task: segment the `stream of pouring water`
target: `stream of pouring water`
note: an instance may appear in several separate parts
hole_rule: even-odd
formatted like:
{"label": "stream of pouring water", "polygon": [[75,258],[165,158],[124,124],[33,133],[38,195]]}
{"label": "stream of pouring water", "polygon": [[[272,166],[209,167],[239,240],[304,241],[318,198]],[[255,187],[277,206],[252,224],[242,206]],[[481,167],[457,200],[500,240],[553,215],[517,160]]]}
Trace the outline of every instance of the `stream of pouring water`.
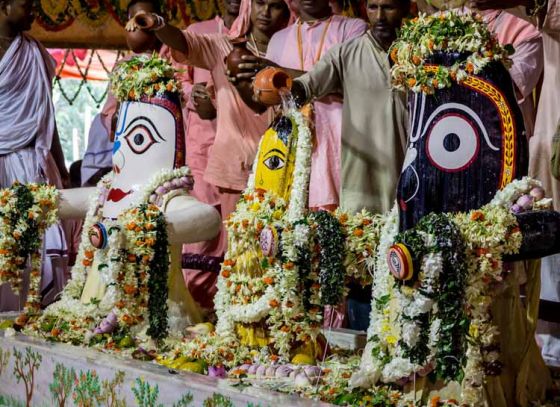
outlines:
{"label": "stream of pouring water", "polygon": [[296,103],[294,98],[289,88],[283,87],[278,91],[282,101],[282,110],[284,115],[287,115],[297,109]]}

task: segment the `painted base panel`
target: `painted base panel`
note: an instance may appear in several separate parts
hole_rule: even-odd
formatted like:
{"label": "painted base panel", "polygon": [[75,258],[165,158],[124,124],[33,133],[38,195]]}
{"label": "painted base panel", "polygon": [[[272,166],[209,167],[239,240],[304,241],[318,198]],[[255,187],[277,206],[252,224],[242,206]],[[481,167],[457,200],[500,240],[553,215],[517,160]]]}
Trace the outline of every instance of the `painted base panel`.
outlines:
{"label": "painted base panel", "polygon": [[280,394],[253,387],[235,388],[226,380],[215,379],[188,372],[172,373],[166,368],[152,363],[123,359],[91,349],[50,343],[20,335],[6,337],[0,332],[0,406],[20,407],[25,406],[49,407],[54,406],[111,406],[172,407],[199,406],[208,407],[291,406],[295,407],[328,406],[327,404]]}

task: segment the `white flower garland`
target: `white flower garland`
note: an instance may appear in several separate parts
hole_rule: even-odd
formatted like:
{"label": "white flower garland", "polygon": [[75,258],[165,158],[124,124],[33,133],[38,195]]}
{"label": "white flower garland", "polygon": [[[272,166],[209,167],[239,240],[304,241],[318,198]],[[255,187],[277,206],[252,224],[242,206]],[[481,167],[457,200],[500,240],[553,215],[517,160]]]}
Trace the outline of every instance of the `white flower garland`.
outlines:
{"label": "white flower garland", "polygon": [[[300,278],[297,263],[299,249],[309,244],[309,227],[305,221],[312,149],[312,136],[304,116],[294,108],[290,108],[286,116],[293,121],[297,130],[295,167],[289,206],[280,198],[255,190],[254,175],[250,177],[249,183],[242,199],[228,221],[229,247],[217,285],[218,289],[214,302],[218,320],[215,332],[226,341],[235,341],[235,325],[239,323],[256,323],[266,317],[274,347],[280,356],[287,359],[294,340],[308,340],[316,338],[319,330],[321,318],[320,312],[305,313],[299,289]],[[273,257],[266,259],[268,266],[255,276],[237,273],[236,266],[250,273],[253,267],[259,267],[246,262],[253,256],[258,259],[260,251],[259,235],[264,227],[276,228],[282,231],[282,251],[286,260],[283,264]],[[318,291],[316,286],[312,297],[318,300]]]}
{"label": "white flower garland", "polygon": [[[274,222],[268,227],[278,227],[285,210],[285,204],[283,200],[270,194],[248,189],[227,222],[228,228],[229,246],[217,284],[218,290],[214,300],[218,321],[216,329],[220,335],[231,336],[234,332],[236,323],[246,323],[257,322],[266,316],[271,307],[270,302],[275,298],[272,284],[276,282],[273,268],[268,266],[261,277],[253,268],[262,266],[258,264],[249,263],[248,255],[259,256],[258,236],[268,218]],[[236,263],[249,274],[241,274],[236,271]],[[256,278],[250,274],[257,274]]]}
{"label": "white flower garland", "polygon": [[[462,235],[465,245],[468,273],[465,295],[468,306],[467,314],[470,321],[469,339],[466,352],[467,364],[464,371],[462,402],[468,405],[480,405],[484,398],[483,389],[486,373],[486,367],[499,363],[498,338],[498,328],[493,324],[490,309],[495,293],[495,286],[504,280],[504,272],[501,258],[505,255],[518,253],[523,238],[512,210],[514,203],[527,196],[534,198],[531,202],[533,208],[546,207],[548,200],[544,198],[540,183],[530,178],[524,178],[513,182],[497,193],[491,203],[480,209],[454,215],[452,219]],[[414,373],[422,373],[422,366],[418,366],[403,356],[396,344],[401,341],[412,347],[418,342],[419,328],[411,319],[430,311],[437,315],[437,305],[423,295],[433,288],[442,269],[442,259],[439,253],[431,253],[423,257],[420,276],[422,292],[415,288],[395,289],[395,280],[389,271],[385,255],[392,244],[398,231],[398,216],[395,209],[388,217],[382,232],[377,254],[376,268],[373,281],[371,322],[368,331],[368,342],[359,371],[354,374],[349,383],[350,387],[371,387],[379,381],[386,383],[397,383]],[[434,360],[441,322],[436,317],[431,324],[428,345],[430,352],[427,361],[430,365]],[[424,233],[425,245],[432,245],[434,237]],[[382,298],[384,307],[375,307]]]}
{"label": "white flower garland", "polygon": [[296,156],[296,164],[293,177],[294,177],[290,198],[290,202],[288,210],[287,221],[293,223],[303,219],[305,217],[308,205],[308,199],[309,183],[311,171],[311,161],[313,145],[313,138],[307,120],[304,115],[295,109],[290,111],[289,115],[295,122],[298,128]]}
{"label": "white flower garland", "polygon": [[[40,293],[42,256],[39,249],[27,254],[29,259],[17,256],[20,239],[34,226],[38,241],[30,242],[32,246],[40,247],[40,242],[46,230],[57,222],[57,209],[58,192],[55,187],[33,183],[23,185],[16,183],[10,188],[0,190],[0,284],[9,283],[14,293],[19,294],[23,278],[23,273],[27,266],[27,259],[31,264],[29,288],[24,310],[25,318],[39,314],[41,307],[41,297]],[[18,191],[23,189],[32,196],[31,206],[27,208],[18,208]],[[15,216],[20,216],[14,228],[10,220]],[[25,213],[18,212],[25,209]],[[20,320],[24,324],[26,321]]]}
{"label": "white flower garland", "polygon": [[542,183],[539,181],[530,177],[525,177],[519,180],[515,180],[510,183],[503,189],[497,192],[492,200],[489,204],[490,206],[507,208],[508,209],[522,196],[529,193],[534,188],[542,188]]}
{"label": "white flower garland", "polygon": [[[27,259],[16,257],[16,249],[19,240],[30,228],[29,219],[37,222],[36,229],[40,237],[46,229],[57,221],[57,208],[55,204],[58,198],[58,192],[54,187],[45,185],[33,184],[22,185],[17,183],[10,188],[0,190],[0,284],[10,283],[13,291],[19,295],[22,281],[22,270],[26,268],[25,263]],[[33,200],[30,207],[26,209],[26,213],[18,214],[20,208],[17,207],[18,195],[15,190],[19,188],[25,188],[31,195]],[[13,229],[10,219],[16,215],[21,215]]]}
{"label": "white flower garland", "polygon": [[[396,325],[400,327],[400,339],[410,348],[414,348],[419,341],[422,327],[415,322],[420,317],[430,313],[437,315],[437,303],[423,293],[434,294],[434,290],[437,285],[439,276],[443,269],[442,257],[441,253],[430,253],[423,258],[419,279],[419,288],[400,287],[395,293],[398,314],[394,317]],[[383,367],[381,379],[384,383],[393,383],[415,374],[431,363],[436,355],[436,348],[441,321],[437,318],[431,323],[428,345],[430,352],[424,365],[415,364],[403,355],[403,349],[399,347],[389,363]],[[433,244],[434,235],[423,234],[426,246]]]}
{"label": "white flower garland", "polygon": [[[110,190],[113,174],[109,173],[101,179],[97,186],[97,193],[91,197],[90,205],[84,223],[80,248],[75,265],[72,270],[72,277],[63,291],[61,299],[47,308],[37,326],[31,328],[30,333],[41,331],[41,325],[48,320],[66,321],[73,328],[64,333],[59,330],[53,336],[64,342],[82,343],[92,336],[88,333],[100,323],[102,319],[115,310],[122,322],[139,322],[138,316],[142,315],[144,308],[142,298],[134,304],[122,291],[128,283],[135,290],[140,288],[131,279],[138,269],[127,266],[129,260],[121,258],[121,249],[130,248],[130,243],[138,237],[135,233],[146,233],[141,230],[126,230],[126,225],[134,220],[134,208],[143,203],[147,203],[159,188],[165,186],[165,193],[185,186],[185,178],[190,178],[190,171],[187,166],[178,169],[164,170],[153,176],[136,199],[132,209],[125,212],[116,220],[104,219],[103,214],[103,206]],[[106,288],[103,298],[92,303],[82,304],[81,298],[88,272],[94,264],[98,265],[100,277]],[[89,237],[90,228],[102,220],[108,232],[113,228],[118,229],[109,234],[107,249],[97,250],[91,243]],[[123,267],[127,270],[124,285],[117,279],[123,272]],[[150,252],[139,248],[138,255],[153,256]],[[146,299],[147,291],[140,297]],[[118,302],[122,302],[121,307],[116,307]],[[148,284],[146,279],[143,284]]]}
{"label": "white flower garland", "polygon": [[390,272],[385,255],[393,244],[394,238],[398,232],[398,211],[395,205],[387,217],[381,233],[376,258],[375,271],[373,275],[372,296],[372,308],[370,314],[370,323],[367,334],[368,340],[359,370],[353,374],[349,382],[350,388],[361,387],[367,388],[376,384],[381,377],[383,366],[381,359],[390,353],[390,349],[383,349],[381,354],[373,356],[374,341],[387,344],[392,348],[398,341],[399,333],[395,330],[396,326],[390,318],[391,312],[390,308],[395,304],[388,303],[385,312],[378,312],[376,300],[386,296],[393,297],[394,280]]}

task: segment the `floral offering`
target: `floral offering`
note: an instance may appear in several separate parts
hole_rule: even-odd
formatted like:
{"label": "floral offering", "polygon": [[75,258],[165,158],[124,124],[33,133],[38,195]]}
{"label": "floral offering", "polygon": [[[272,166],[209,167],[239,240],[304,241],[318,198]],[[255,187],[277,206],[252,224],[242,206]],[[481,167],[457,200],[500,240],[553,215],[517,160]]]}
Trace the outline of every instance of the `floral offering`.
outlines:
{"label": "floral offering", "polygon": [[[137,206],[125,211],[115,220],[104,219],[103,206],[111,187],[112,174],[108,174],[99,182],[97,194],[93,196],[83,229],[81,245],[76,264],[72,270],[72,278],[65,288],[59,301],[48,308],[37,322],[28,328],[52,340],[77,344],[105,342],[112,343],[111,335],[104,335],[99,324],[109,326],[120,335],[124,332],[138,334],[146,340],[150,338],[156,340],[166,338],[168,330],[167,273],[169,266],[169,259],[166,221],[160,209],[149,201],[163,185],[182,185],[190,182],[190,170],[185,167],[179,169],[162,171],[147,184]],[[81,299],[87,275],[95,267],[108,287],[103,298],[84,303]],[[101,239],[105,239],[105,243],[94,245],[91,232],[97,228],[102,228]],[[143,326],[145,333],[139,332]]]}
{"label": "floral offering", "polygon": [[[476,75],[492,63],[502,63],[506,66],[512,65],[509,57],[513,52],[512,46],[502,47],[493,33],[490,32],[481,15],[474,13],[461,14],[451,11],[448,11],[429,16],[424,14],[404,23],[398,38],[394,43],[390,51],[391,60],[394,64],[391,71],[394,86],[398,89],[433,94],[435,90],[450,87],[453,82],[460,83],[470,75]],[[454,54],[460,58],[450,66],[434,62],[444,54]]]}
{"label": "floral offering", "polygon": [[46,229],[57,222],[57,212],[58,192],[55,187],[38,184],[24,184],[15,183],[12,187],[0,190],[0,285],[8,283],[16,294],[20,293],[23,280],[23,274],[29,262],[31,266],[29,291],[24,311],[25,318],[36,315],[40,312],[41,306],[40,286],[41,282],[41,256],[40,249],[43,235]]}
{"label": "floral offering", "polygon": [[128,60],[118,64],[111,75],[111,91],[120,102],[129,101],[140,100],[142,96],[151,97],[157,95],[161,95],[166,92],[178,92],[181,88],[179,81],[174,77],[178,71],[166,60],[155,55],[149,56],[143,55],[135,56]]}

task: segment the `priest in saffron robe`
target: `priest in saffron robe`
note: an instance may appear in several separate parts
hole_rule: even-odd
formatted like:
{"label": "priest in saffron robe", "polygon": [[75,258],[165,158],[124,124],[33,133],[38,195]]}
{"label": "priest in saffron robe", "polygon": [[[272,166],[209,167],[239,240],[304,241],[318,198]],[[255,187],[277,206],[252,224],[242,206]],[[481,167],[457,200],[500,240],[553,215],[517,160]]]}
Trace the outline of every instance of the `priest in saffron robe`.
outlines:
{"label": "priest in saffron robe", "polygon": [[[55,63],[41,44],[23,32],[30,29],[33,19],[31,0],[0,0],[0,188],[10,187],[16,181],[21,183],[46,182],[62,188],[63,180],[68,181],[68,175],[56,128],[54,106],[52,100],[52,79],[54,75]],[[64,234],[59,224],[47,229],[43,245],[43,264],[41,294],[50,301],[61,287],[57,287],[57,282],[62,281],[56,274],[64,272],[59,267],[53,267],[52,258],[65,255],[66,248]],[[24,305],[26,294],[25,288],[20,297],[13,294],[9,286],[5,285],[0,288],[0,311],[20,310]]]}
{"label": "priest in saffron robe", "polygon": [[[184,102],[183,115],[185,122],[186,152],[187,162],[194,179],[194,187],[191,194],[200,201],[215,206],[220,212],[220,196],[218,187],[204,180],[209,154],[214,142],[217,127],[214,88],[210,70],[189,66],[181,77],[183,89]],[[216,293],[217,273],[209,270],[211,263],[218,265],[223,257],[227,243],[225,237],[225,231],[222,226],[220,234],[213,240],[183,246],[183,253],[187,260],[186,266],[192,266],[183,270],[188,288],[196,302],[205,309],[213,309],[213,299]],[[196,34],[210,34],[227,35],[233,23],[239,14],[240,0],[224,0],[225,12],[223,16],[217,16],[213,19],[192,24],[187,27],[187,31]],[[200,255],[205,256],[208,264],[201,265],[203,269],[199,269],[201,264]]]}
{"label": "priest in saffron robe", "polygon": [[[254,161],[259,141],[269,122],[268,114],[257,115],[245,104],[226,75],[225,59],[234,48],[230,40],[246,36],[249,48],[253,54],[265,54],[269,41],[273,34],[286,26],[290,20],[291,14],[287,0],[241,0],[239,15],[226,35],[195,34],[188,31],[181,32],[178,28],[166,24],[162,17],[154,14],[140,14],[128,22],[127,29],[133,31],[137,30],[154,31],[157,37],[172,50],[172,54],[174,61],[210,70],[216,91],[217,116],[216,121],[217,128],[215,141],[209,153],[208,162],[204,177],[206,181],[219,188],[222,218],[226,218],[234,209],[247,183],[251,167]],[[148,21],[142,29],[138,23],[138,20]]]}

